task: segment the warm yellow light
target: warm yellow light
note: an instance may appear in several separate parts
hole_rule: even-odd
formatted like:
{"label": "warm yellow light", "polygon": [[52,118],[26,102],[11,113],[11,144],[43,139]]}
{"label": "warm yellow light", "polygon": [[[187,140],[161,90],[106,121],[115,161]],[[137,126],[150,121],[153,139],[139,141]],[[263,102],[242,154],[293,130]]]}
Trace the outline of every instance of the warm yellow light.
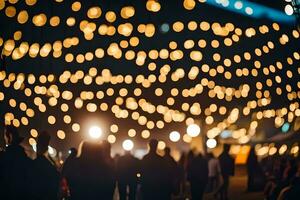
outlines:
{"label": "warm yellow light", "polygon": [[159,2],[154,0],[147,0],[146,7],[148,11],[154,12],[158,12],[161,8],[161,6]]}
{"label": "warm yellow light", "polygon": [[166,146],[166,143],[163,141],[159,141],[158,144],[157,149],[160,150],[164,150]]}
{"label": "warm yellow light", "polygon": [[89,130],[89,136],[94,139],[99,139],[102,135],[102,129],[100,127],[96,126],[92,126]]}
{"label": "warm yellow light", "polygon": [[62,140],[65,139],[66,135],[65,137],[65,132],[61,130],[58,130],[57,133],[57,137]]}
{"label": "warm yellow light", "polygon": [[141,134],[142,138],[146,139],[150,137],[150,131],[148,130],[143,130]]}
{"label": "warm yellow light", "polygon": [[48,118],[48,123],[52,125],[55,124],[56,120],[57,119],[53,116],[51,114]]}
{"label": "warm yellow light", "polygon": [[38,135],[38,133],[36,129],[32,129],[31,128],[30,133],[32,137],[37,137]]}
{"label": "warm yellow light", "polygon": [[74,123],[72,126],[72,130],[75,132],[79,132],[80,128],[80,125],[78,123]]}
{"label": "warm yellow light", "polygon": [[116,137],[113,135],[108,135],[107,140],[108,142],[112,144],[116,142]]}

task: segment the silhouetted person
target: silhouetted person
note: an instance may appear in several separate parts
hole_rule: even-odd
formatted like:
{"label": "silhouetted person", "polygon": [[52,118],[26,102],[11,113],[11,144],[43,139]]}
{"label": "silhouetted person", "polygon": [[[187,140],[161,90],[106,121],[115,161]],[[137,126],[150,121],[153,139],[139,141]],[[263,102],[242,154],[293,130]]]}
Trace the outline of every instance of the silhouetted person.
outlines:
{"label": "silhouetted person", "polygon": [[223,180],[223,182],[220,187],[218,192],[220,195],[220,199],[223,200],[227,200],[228,198],[228,197],[229,177],[234,175],[234,159],[229,155],[230,145],[224,144],[224,148],[222,153],[219,157],[218,159],[219,159],[221,169],[221,173]]}
{"label": "silhouetted person", "polygon": [[67,170],[68,172],[68,169],[72,164],[73,161],[76,160],[78,152],[76,148],[70,148],[68,152],[68,156],[64,162],[62,168],[62,175],[64,175]]}
{"label": "silhouetted person", "polygon": [[[126,200],[128,197],[128,200],[134,200],[136,199],[137,179],[137,173],[139,173],[139,160],[132,155],[129,151],[126,151],[124,155],[118,158],[117,167],[118,185],[120,200]],[[127,192],[127,187],[128,189],[128,195]]]}
{"label": "silhouetted person", "polygon": [[193,151],[194,150],[190,150],[187,155],[185,162],[185,170],[187,174],[187,178],[186,176],[188,182],[191,182],[191,173],[190,175],[191,170],[191,166],[193,159],[194,161],[195,155]]}
{"label": "silhouetted person", "polygon": [[62,179],[63,189],[63,196],[65,197],[69,196],[69,188],[70,186],[68,185],[70,177],[71,170],[74,163],[77,157],[77,153],[78,153],[76,148],[71,148],[69,151],[69,155],[65,161],[62,169],[62,173],[63,181]]}
{"label": "silhouetted person", "polygon": [[258,167],[259,169],[257,157],[255,153],[255,149],[251,147],[248,158],[247,159],[247,171],[248,175],[247,188],[248,191],[252,191],[255,190],[254,180],[256,175],[258,172]]}
{"label": "silhouetted person", "polygon": [[0,181],[1,191],[0,195],[1,199],[10,200],[31,199],[30,192],[30,185],[29,187],[30,179],[30,173],[29,173],[31,161],[27,156],[23,147],[19,144],[22,142],[23,138],[19,136],[18,130],[12,126],[6,126],[4,130],[4,139],[7,146],[5,152],[2,153],[0,163],[0,169],[1,167],[0,176]]}
{"label": "silhouetted person", "polygon": [[296,177],[292,179],[290,186],[284,194],[283,196],[284,196],[283,200],[290,200],[299,199],[300,195],[300,176],[296,176]]}
{"label": "silhouetted person", "polygon": [[185,189],[186,173],[185,167],[186,159],[186,155],[187,154],[183,153],[182,154],[179,161],[178,166],[178,170],[179,174],[178,176],[180,191],[180,195],[184,194],[185,193]]}
{"label": "silhouetted person", "polygon": [[167,200],[171,199],[170,186],[170,185],[167,168],[167,164],[162,157],[157,154],[157,149],[158,141],[153,139],[149,143],[149,153],[142,158],[141,179],[141,189],[143,197],[143,200]]}
{"label": "silhouetted person", "polygon": [[37,139],[37,157],[33,162],[32,173],[33,187],[34,193],[33,191],[34,199],[39,200],[53,200],[58,199],[59,186],[60,180],[60,175],[56,168],[55,162],[51,159],[48,153],[48,148],[50,140],[50,135],[46,132],[42,132]]}
{"label": "silhouetted person", "polygon": [[102,148],[102,155],[104,162],[102,168],[105,173],[103,177],[105,181],[105,186],[104,199],[113,199],[113,197],[116,185],[116,166],[114,161],[112,157],[111,156],[111,144],[106,141],[103,141],[101,146]]}
{"label": "silhouetted person", "polygon": [[296,174],[297,170],[297,163],[295,159],[293,158],[292,158],[287,161],[287,164],[283,172],[283,180],[288,184],[294,176]]}
{"label": "silhouetted person", "polygon": [[170,175],[169,176],[169,181],[171,184],[169,189],[171,190],[170,192],[174,194],[178,194],[179,190],[179,170],[177,164],[177,163],[171,155],[171,149],[168,147],[167,146],[164,150],[165,153],[163,157],[167,164],[167,170]]}
{"label": "silhouetted person", "polygon": [[79,152],[79,156],[74,162],[74,163],[70,169],[69,179],[68,182],[70,190],[70,200],[80,200],[84,199],[95,200],[110,200],[113,198],[108,196],[110,186],[111,172],[109,172],[111,166],[107,165],[106,159],[108,159],[104,157],[104,151],[102,145],[95,143],[84,142],[80,145]]}
{"label": "silhouetted person", "polygon": [[208,182],[208,163],[206,159],[201,155],[203,154],[199,154],[192,160],[191,165],[188,172],[190,176],[189,180],[191,185],[191,190],[192,200],[201,200],[203,197],[204,192],[207,184]]}
{"label": "silhouetted person", "polygon": [[217,158],[216,159],[212,153],[209,153],[208,156],[208,168],[209,186],[209,192],[215,192],[216,188],[218,187],[220,175],[221,175],[221,170],[219,160]]}
{"label": "silhouetted person", "polygon": [[76,148],[71,148],[69,151],[69,155],[65,161],[63,165],[62,171],[62,175],[66,178],[68,177],[66,177],[68,174],[68,172],[74,161],[76,160],[77,154],[78,153]]}

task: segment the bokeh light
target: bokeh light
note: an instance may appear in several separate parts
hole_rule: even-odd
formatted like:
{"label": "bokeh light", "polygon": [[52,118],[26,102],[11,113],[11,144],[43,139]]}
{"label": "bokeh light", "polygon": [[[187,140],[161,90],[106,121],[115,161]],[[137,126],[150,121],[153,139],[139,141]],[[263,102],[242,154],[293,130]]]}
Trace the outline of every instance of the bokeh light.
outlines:
{"label": "bokeh light", "polygon": [[128,139],[127,139],[123,141],[122,146],[125,151],[130,151],[134,148],[134,144],[132,140]]}
{"label": "bokeh light", "polygon": [[94,139],[99,139],[102,135],[102,129],[98,126],[93,126],[89,128],[89,136]]}
{"label": "bokeh light", "polygon": [[190,124],[187,128],[187,134],[192,137],[197,137],[200,133],[201,129],[200,129],[199,125],[195,124]]}

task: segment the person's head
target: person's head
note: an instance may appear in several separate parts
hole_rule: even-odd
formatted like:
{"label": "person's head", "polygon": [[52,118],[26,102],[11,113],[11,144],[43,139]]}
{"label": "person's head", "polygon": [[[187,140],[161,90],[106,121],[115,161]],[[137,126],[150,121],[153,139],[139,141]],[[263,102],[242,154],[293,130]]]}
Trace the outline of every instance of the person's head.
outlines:
{"label": "person's head", "polygon": [[228,144],[224,144],[223,151],[225,153],[229,153],[230,147],[230,145]]}
{"label": "person's head", "polygon": [[88,160],[92,158],[94,156],[95,158],[95,145],[93,143],[89,142],[83,142],[79,145],[78,156],[81,160]]}
{"label": "person's head", "polygon": [[187,155],[187,159],[193,159],[195,155],[193,150],[190,150]]}
{"label": "person's head", "polygon": [[207,154],[207,157],[210,159],[214,158],[213,152],[212,154],[211,152]]}
{"label": "person's head", "polygon": [[165,155],[170,155],[171,151],[170,147],[165,147],[164,151],[165,153]]}
{"label": "person's head", "polygon": [[199,152],[197,156],[199,158],[203,158],[203,156],[201,152]]}
{"label": "person's head", "polygon": [[40,133],[37,139],[37,154],[40,155],[41,155],[47,152],[48,150],[49,143],[51,138],[48,132],[44,131]]}
{"label": "person's head", "polygon": [[5,126],[4,131],[4,138],[6,145],[17,144],[21,143],[23,139],[23,138],[19,136],[19,132],[18,132],[17,128],[11,125],[7,126]]}
{"label": "person's head", "polygon": [[158,144],[158,141],[155,139],[151,139],[149,143],[149,147],[150,151],[150,152],[154,153],[152,152],[156,152]]}

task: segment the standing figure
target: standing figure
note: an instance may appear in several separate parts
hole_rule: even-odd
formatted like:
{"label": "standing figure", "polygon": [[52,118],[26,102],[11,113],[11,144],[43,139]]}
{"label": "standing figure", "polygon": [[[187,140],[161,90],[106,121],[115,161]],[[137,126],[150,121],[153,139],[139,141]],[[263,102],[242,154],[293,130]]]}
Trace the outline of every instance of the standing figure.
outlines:
{"label": "standing figure", "polygon": [[102,153],[102,157],[104,162],[102,167],[103,173],[103,179],[105,184],[104,187],[105,191],[104,192],[104,198],[102,199],[113,199],[114,194],[116,186],[116,167],[114,159],[111,156],[111,144],[106,141],[103,141],[101,145],[101,149],[100,150]]}
{"label": "standing figure", "polygon": [[31,199],[30,188],[30,170],[32,162],[27,156],[23,147],[19,144],[24,140],[20,136],[18,130],[13,126],[6,126],[4,130],[4,138],[6,146],[6,150],[1,153],[0,162],[0,173],[1,199],[12,200],[27,199]]}
{"label": "standing figure", "polygon": [[103,147],[100,143],[95,143],[83,142],[79,148],[79,157],[75,160],[73,165],[70,168],[69,180],[68,181],[70,188],[70,200],[80,200],[84,199],[95,200],[101,199],[102,200],[112,200],[111,190],[112,168],[107,164],[108,162],[106,157],[104,157],[104,152]]}
{"label": "standing figure", "polygon": [[255,149],[253,148],[251,148],[249,154],[249,155],[247,159],[247,170],[248,176],[247,187],[247,191],[250,192],[255,190],[255,184],[254,186],[255,177],[258,172],[259,165],[258,162],[257,157],[255,153]]}
{"label": "standing figure", "polygon": [[209,192],[216,192],[216,188],[218,187],[219,181],[221,174],[221,170],[219,160],[217,158],[216,159],[212,153],[209,153],[208,156],[208,172],[209,182],[209,186],[208,188]]}
{"label": "standing figure", "polygon": [[234,160],[229,154],[230,146],[226,144],[224,144],[224,148],[222,154],[218,157],[220,164],[221,168],[221,172],[223,180],[222,184],[220,185],[218,193],[220,194],[220,199],[223,200],[227,200],[228,198],[229,179],[229,177],[234,175],[234,168],[235,168],[234,164]]}
{"label": "standing figure", "polygon": [[169,190],[170,186],[169,177],[169,173],[167,170],[167,164],[162,157],[158,155],[156,151],[157,151],[158,141],[153,139],[149,142],[149,153],[142,158],[141,169],[141,189],[143,197],[144,200],[170,200],[171,198],[171,194]]}
{"label": "standing figure", "polygon": [[72,165],[74,161],[75,159],[76,161],[77,153],[78,153],[76,148],[70,148],[69,153],[69,155],[65,161],[63,166],[62,169],[62,174],[65,178],[65,174],[68,174],[66,173],[70,170],[69,169]]}
{"label": "standing figure", "polygon": [[62,169],[62,187],[63,197],[68,197],[70,194],[70,176],[72,168],[72,164],[73,165],[77,158],[77,153],[78,153],[76,148],[71,148],[69,151],[69,155],[65,161],[63,166]]}
{"label": "standing figure", "polygon": [[164,154],[163,158],[167,164],[167,170],[169,174],[170,189],[169,187],[170,193],[172,193],[173,195],[177,195],[179,192],[179,178],[180,174],[179,169],[177,163],[171,155],[171,149],[168,147],[167,146],[164,150],[165,154]]}
{"label": "standing figure", "polygon": [[186,159],[186,154],[184,153],[183,152],[179,160],[178,167],[178,172],[179,188],[180,196],[184,196],[185,190],[186,176],[187,176],[185,167]]}
{"label": "standing figure", "polygon": [[117,167],[117,175],[118,185],[120,200],[126,200],[128,197],[128,200],[134,200],[136,199],[137,181],[137,174],[139,173],[139,169],[138,164],[139,164],[139,160],[132,155],[129,151],[126,151],[124,155],[118,158]]}
{"label": "standing figure", "polygon": [[191,190],[192,200],[200,200],[204,197],[203,196],[208,180],[208,164],[207,160],[203,157],[201,153],[199,155],[195,156],[191,163],[191,165],[189,169],[190,178],[189,179],[191,186]]}
{"label": "standing figure", "polygon": [[40,200],[53,200],[58,199],[59,185],[60,179],[60,175],[56,168],[55,163],[51,158],[48,153],[48,148],[50,140],[50,135],[46,132],[41,132],[37,139],[37,158],[34,160],[32,169],[33,181],[33,189],[36,191],[33,193],[34,197],[33,199]]}

